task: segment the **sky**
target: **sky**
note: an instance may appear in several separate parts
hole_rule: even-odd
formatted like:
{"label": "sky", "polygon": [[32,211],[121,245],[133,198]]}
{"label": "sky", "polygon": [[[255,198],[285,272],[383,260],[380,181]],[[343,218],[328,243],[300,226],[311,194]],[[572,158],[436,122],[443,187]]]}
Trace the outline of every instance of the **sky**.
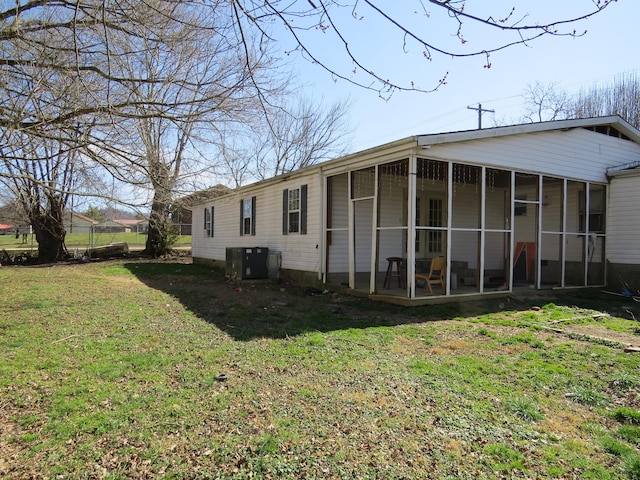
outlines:
{"label": "sky", "polygon": [[[358,11],[337,10],[334,17],[357,59],[383,77],[399,83],[431,89],[446,75],[446,83],[433,93],[396,92],[388,99],[380,98],[378,94],[335,78],[318,66],[294,53],[287,56],[297,74],[303,94],[325,104],[348,100],[350,104],[351,145],[348,150],[354,152],[413,135],[475,129],[478,125],[478,113],[470,107],[495,110],[482,116],[483,127],[520,123],[524,112],[524,89],[536,82],[557,84],[557,88],[573,95],[596,84],[612,83],[621,74],[639,73],[640,55],[637,22],[640,17],[640,0],[618,0],[590,19],[575,24],[576,31],[588,33],[578,38],[548,36],[524,45],[517,45],[490,55],[491,68],[485,68],[487,61],[484,56],[452,59],[442,56],[427,60],[421,45],[404,42],[404,38],[393,26],[360,1],[357,5]],[[464,45],[455,35],[457,24],[427,1],[407,0],[400,2],[377,0],[378,5],[395,18],[405,20],[422,38],[462,52],[485,49],[515,40],[513,36],[467,23],[463,25]],[[576,17],[594,9],[595,0],[466,0],[466,11],[482,17],[504,17],[516,6],[511,20],[520,19],[527,24],[547,24],[554,20]],[[302,37],[317,58],[358,81],[368,81],[348,58],[342,46],[330,28],[302,31]],[[287,52],[286,41],[277,46]]]}

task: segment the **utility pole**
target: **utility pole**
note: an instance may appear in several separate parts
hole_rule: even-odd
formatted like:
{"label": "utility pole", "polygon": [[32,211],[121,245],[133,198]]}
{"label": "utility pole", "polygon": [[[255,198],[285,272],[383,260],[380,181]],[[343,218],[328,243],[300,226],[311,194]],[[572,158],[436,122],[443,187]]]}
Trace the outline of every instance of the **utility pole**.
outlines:
{"label": "utility pole", "polygon": [[468,106],[467,108],[472,110],[476,110],[478,113],[478,129],[482,129],[482,116],[483,112],[488,112],[495,113],[495,111],[490,109],[483,109],[481,104],[479,103],[478,102],[478,107],[474,107]]}

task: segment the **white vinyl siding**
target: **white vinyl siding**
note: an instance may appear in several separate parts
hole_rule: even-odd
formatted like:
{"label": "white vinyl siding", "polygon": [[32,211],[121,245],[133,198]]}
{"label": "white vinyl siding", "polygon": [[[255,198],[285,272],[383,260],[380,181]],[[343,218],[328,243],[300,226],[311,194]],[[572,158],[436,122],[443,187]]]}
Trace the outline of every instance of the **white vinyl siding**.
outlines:
{"label": "white vinyl siding", "polygon": [[[408,223],[416,201],[407,197],[407,193],[415,184],[416,194],[421,200],[420,211],[427,211],[429,199],[441,199],[443,203],[443,253],[450,260],[449,271],[458,274],[458,281],[481,278],[480,267],[508,272],[510,245],[535,243],[541,248],[536,264],[547,284],[583,285],[584,260],[592,256],[587,246],[588,234],[580,228],[580,196],[588,186],[608,185],[607,168],[640,161],[640,144],[581,128],[528,132],[525,125],[518,132],[500,136],[504,129],[489,129],[464,136],[464,132],[434,136],[412,137],[239,189],[227,196],[207,201],[207,206],[215,206],[215,238],[206,239],[204,230],[193,234],[193,256],[224,261],[226,247],[265,247],[281,253],[282,269],[320,273],[326,267],[327,279],[345,283],[351,260],[359,272],[371,270],[373,254],[378,263],[370,278],[379,288],[387,266],[386,257],[428,258],[433,255],[425,250],[427,237],[420,239],[424,246],[413,256],[406,251],[414,226]],[[601,249],[606,246],[608,256],[615,263],[640,265],[640,173],[632,178],[625,174],[614,177],[607,191],[606,214],[607,238],[601,235],[595,239]],[[283,191],[297,189],[308,184],[307,235],[289,234],[288,222],[284,222]],[[256,196],[256,235],[239,235],[239,202]],[[426,162],[443,168],[443,180],[421,177],[420,172],[395,170],[406,159],[411,169]],[[539,199],[535,182],[509,187],[511,174],[549,182]],[[513,215],[511,198],[525,196],[528,203],[516,202],[515,207],[524,207],[525,215]],[[418,233],[439,232],[423,219],[417,219]],[[202,205],[193,209],[194,218],[204,218]],[[485,186],[477,181],[486,165]],[[359,280],[355,288],[366,289],[370,283]],[[491,171],[503,172],[494,185]],[[562,265],[572,274],[560,277]],[[538,231],[538,213],[542,216],[542,231]],[[453,170],[453,164],[461,164],[465,168]],[[627,135],[637,140],[637,135],[627,130]],[[602,255],[596,250],[593,262]],[[378,249],[372,252],[373,238]],[[480,224],[482,211],[486,224]],[[330,188],[323,192],[324,181]],[[488,202],[482,203],[483,191]]]}
{"label": "white vinyl siding", "polygon": [[640,146],[632,142],[579,128],[568,131],[553,131],[493,138],[435,145],[429,149],[429,158],[459,161],[474,164],[483,164],[517,171],[541,173],[546,175],[606,183],[606,168],[626,163],[630,157],[640,155]]}
{"label": "white vinyl siding", "polygon": [[608,232],[606,246],[608,259],[615,264],[640,265],[640,171],[632,175],[622,175],[614,177],[610,184],[606,223]]}
{"label": "white vinyl siding", "polygon": [[[239,192],[209,201],[209,205],[215,206],[215,237],[205,242],[206,230],[200,229],[201,235],[193,235],[193,257],[222,261],[226,261],[226,247],[265,247],[272,251],[281,252],[281,268],[306,271],[318,271],[320,263],[321,208],[320,176],[316,170],[306,175],[290,181],[277,183],[276,186],[258,185],[254,188],[246,187]],[[308,193],[307,208],[307,235],[282,235],[282,190],[288,188],[300,188],[301,184],[307,184]],[[252,196],[256,196],[255,225],[255,235],[240,235],[239,220],[239,205],[241,199],[251,200]],[[204,218],[204,204],[193,208],[194,218]]]}

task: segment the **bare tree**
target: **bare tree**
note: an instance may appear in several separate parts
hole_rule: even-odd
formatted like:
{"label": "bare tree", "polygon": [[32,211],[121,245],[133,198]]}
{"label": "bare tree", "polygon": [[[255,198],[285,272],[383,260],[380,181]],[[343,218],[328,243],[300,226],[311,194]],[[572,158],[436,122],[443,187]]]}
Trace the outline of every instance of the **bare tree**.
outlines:
{"label": "bare tree", "polygon": [[[37,202],[23,192],[38,191],[44,185],[54,185],[50,194],[37,196],[38,200],[47,199],[48,206],[37,215],[40,223],[43,212],[50,215],[46,228],[40,229],[56,237],[56,241],[39,241],[39,258],[44,261],[64,256],[64,230],[61,213],[71,193],[71,181],[55,182],[39,172],[49,172],[52,154],[50,145],[60,145],[58,157],[66,162],[91,159],[115,178],[135,186],[150,188],[152,193],[150,227],[146,251],[157,256],[167,251],[168,206],[173,191],[180,182],[186,159],[198,156],[197,139],[212,139],[201,127],[223,120],[237,112],[245,114],[252,104],[264,111],[261,102],[256,102],[255,88],[259,88],[262,103],[268,98],[271,88],[260,80],[260,73],[268,63],[266,51],[250,50],[250,37],[240,39],[230,18],[228,2],[180,2],[157,0],[49,2],[34,1],[16,2],[16,6],[0,12],[0,66],[5,74],[1,86],[8,95],[0,103],[0,135],[2,139],[4,167],[0,175],[13,180],[16,194],[33,209]],[[191,162],[189,172],[196,175],[195,162]],[[68,172],[79,172],[70,163]]]}
{"label": "bare tree", "polygon": [[[19,209],[29,221],[38,242],[38,258],[40,262],[51,262],[64,258],[67,254],[64,243],[66,233],[63,220],[64,210],[73,194],[87,193],[81,185],[86,177],[88,170],[84,169],[79,150],[70,148],[64,142],[57,140],[47,140],[26,136],[20,142],[19,152],[5,146],[0,151],[4,173],[0,180],[8,190],[12,192]],[[95,179],[90,178],[91,185],[95,187]]]}
{"label": "bare tree", "polygon": [[[298,53],[333,77],[376,92],[386,98],[399,90],[420,91],[433,91],[445,84],[448,73],[435,74],[426,86],[417,79],[400,80],[398,72],[385,73],[384,60],[377,56],[368,59],[364,53],[378,35],[378,24],[386,24],[385,41],[396,41],[399,52],[407,53],[414,52],[417,58],[429,62],[437,57],[450,58],[484,57],[484,68],[490,68],[492,64],[491,54],[518,45],[531,45],[535,40],[548,36],[561,36],[578,37],[586,34],[586,30],[577,30],[578,23],[595,15],[611,5],[616,0],[594,0],[574,9],[575,15],[570,18],[554,18],[555,11],[545,12],[540,18],[532,17],[526,9],[535,7],[535,2],[518,2],[518,7],[507,8],[502,11],[493,4],[463,0],[418,0],[402,2],[400,7],[387,5],[383,7],[373,0],[340,1],[336,0],[318,0],[296,1],[284,3],[271,0],[239,0],[233,2],[235,16],[240,27],[254,28],[261,32],[265,41],[275,40],[274,24],[285,31],[292,46],[288,53]],[[451,35],[443,35],[433,26],[450,25]],[[491,44],[486,38],[495,31],[499,38]]]}
{"label": "bare tree", "polygon": [[[441,38],[424,38],[432,14],[420,0],[415,5],[381,9],[370,0],[344,4],[334,0],[310,0],[285,3],[268,0],[65,0],[50,2],[39,0],[17,0],[0,4],[0,138],[4,163],[0,175],[16,184],[24,180],[24,202],[35,207],[29,197],[34,188],[50,185],[49,190],[38,198],[47,200],[36,209],[51,216],[40,231],[52,233],[57,240],[50,242],[43,237],[42,258],[56,258],[63,253],[64,232],[58,212],[72,192],[73,182],[54,180],[61,171],[76,175],[90,158],[115,177],[160,191],[154,210],[160,212],[179,180],[186,153],[194,157],[199,150],[195,140],[212,136],[199,128],[203,105],[207,115],[215,112],[246,111],[248,101],[267,119],[273,105],[270,87],[261,81],[261,68],[268,68],[274,56],[269,48],[281,34],[293,42],[292,51],[297,51],[338,79],[342,79],[387,96],[398,90],[428,91],[446,82],[443,77],[432,87],[392,80],[368,63],[353,47],[358,38],[350,38],[352,22],[366,23],[366,14],[378,17],[398,33],[399,48],[418,47],[420,57],[430,59],[437,55],[452,57],[484,56],[488,68],[492,52],[549,35],[581,36],[573,28],[574,23],[598,13],[612,3],[608,0],[595,1],[591,10],[579,12],[571,19],[525,21],[529,19],[514,9],[508,12],[474,12],[459,0],[430,0],[429,5],[449,22],[459,45],[477,45],[476,49],[456,49]],[[227,41],[225,61],[232,57],[242,75],[209,81],[201,64],[189,67],[185,55],[203,59],[210,37]],[[467,25],[477,25],[510,35],[491,47],[466,39]],[[148,68],[124,69],[127,60],[139,62],[147,58],[169,67],[170,56],[185,61],[183,68],[165,69]],[[307,36],[315,31],[330,34],[342,49],[342,54],[323,55],[328,49]],[[177,48],[175,34],[188,28],[194,29],[185,42],[192,50]],[[136,130],[144,150],[121,141]],[[172,145],[158,140],[160,131],[171,132]],[[162,252],[162,245],[148,244],[150,253]],[[176,84],[185,87],[181,94],[169,93]],[[200,93],[216,86],[218,97]],[[254,91],[251,97],[235,94],[250,88]],[[59,170],[62,162],[72,162],[73,168]],[[40,173],[53,167],[54,178]],[[213,66],[219,61],[215,55],[207,57]],[[273,125],[274,138],[284,138]],[[332,63],[332,59],[347,59],[345,64]],[[198,49],[194,48],[194,38],[202,40]],[[294,164],[305,161],[302,155]]]}
{"label": "bare tree", "polygon": [[349,107],[347,103],[335,102],[325,112],[320,105],[314,105],[309,101],[302,100],[292,108],[278,111],[271,119],[270,128],[260,149],[260,154],[257,158],[256,172],[260,179],[263,179],[297,170],[343,154],[345,150],[345,143],[348,133],[347,113]]}
{"label": "bare tree", "polygon": [[580,118],[607,115],[619,115],[635,127],[640,129],[640,80],[635,72],[617,77],[611,84],[597,85],[585,90],[580,91],[572,100],[568,108],[568,118]]}
{"label": "bare tree", "polygon": [[212,168],[204,153],[219,142],[216,132],[226,123],[238,121],[253,112],[260,114],[259,103],[255,101],[255,87],[259,85],[264,96],[270,89],[267,80],[274,77],[270,72],[271,62],[263,52],[239,51],[235,35],[219,12],[196,10],[187,5],[171,5],[170,16],[181,21],[167,22],[166,2],[159,0],[146,0],[146,4],[154,7],[145,13],[145,21],[151,28],[148,36],[131,37],[125,34],[113,40],[112,48],[124,53],[113,58],[112,70],[130,81],[118,85],[119,95],[126,96],[131,102],[128,136],[121,148],[130,151],[131,155],[116,162],[116,174],[121,180],[149,187],[151,196],[151,208],[145,253],[155,256],[165,255],[171,247],[171,227],[169,209],[178,188],[192,177]]}
{"label": "bare tree", "polygon": [[296,105],[271,109],[266,122],[251,126],[247,125],[244,132],[235,131],[220,145],[219,156],[222,160],[220,177],[227,179],[227,183],[237,187],[250,182],[262,180],[303,168],[344,154],[349,136],[348,121],[348,103],[336,102],[325,110],[321,104],[314,105],[310,100],[300,100]]}
{"label": "bare tree", "polygon": [[523,120],[527,122],[537,122],[557,120],[566,117],[569,100],[568,94],[563,90],[560,89],[557,83],[542,83],[537,81],[533,84],[529,84],[526,88],[523,95],[525,102],[525,112]]}

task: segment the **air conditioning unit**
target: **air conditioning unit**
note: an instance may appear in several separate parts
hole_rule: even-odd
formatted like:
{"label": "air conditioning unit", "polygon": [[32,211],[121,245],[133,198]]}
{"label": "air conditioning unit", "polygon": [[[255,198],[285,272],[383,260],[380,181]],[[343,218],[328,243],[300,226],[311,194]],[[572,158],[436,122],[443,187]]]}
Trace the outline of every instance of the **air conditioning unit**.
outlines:
{"label": "air conditioning unit", "polygon": [[265,279],[269,277],[268,262],[268,257],[269,253],[268,248],[262,247],[231,247],[226,249],[226,276],[233,280],[246,279]]}

